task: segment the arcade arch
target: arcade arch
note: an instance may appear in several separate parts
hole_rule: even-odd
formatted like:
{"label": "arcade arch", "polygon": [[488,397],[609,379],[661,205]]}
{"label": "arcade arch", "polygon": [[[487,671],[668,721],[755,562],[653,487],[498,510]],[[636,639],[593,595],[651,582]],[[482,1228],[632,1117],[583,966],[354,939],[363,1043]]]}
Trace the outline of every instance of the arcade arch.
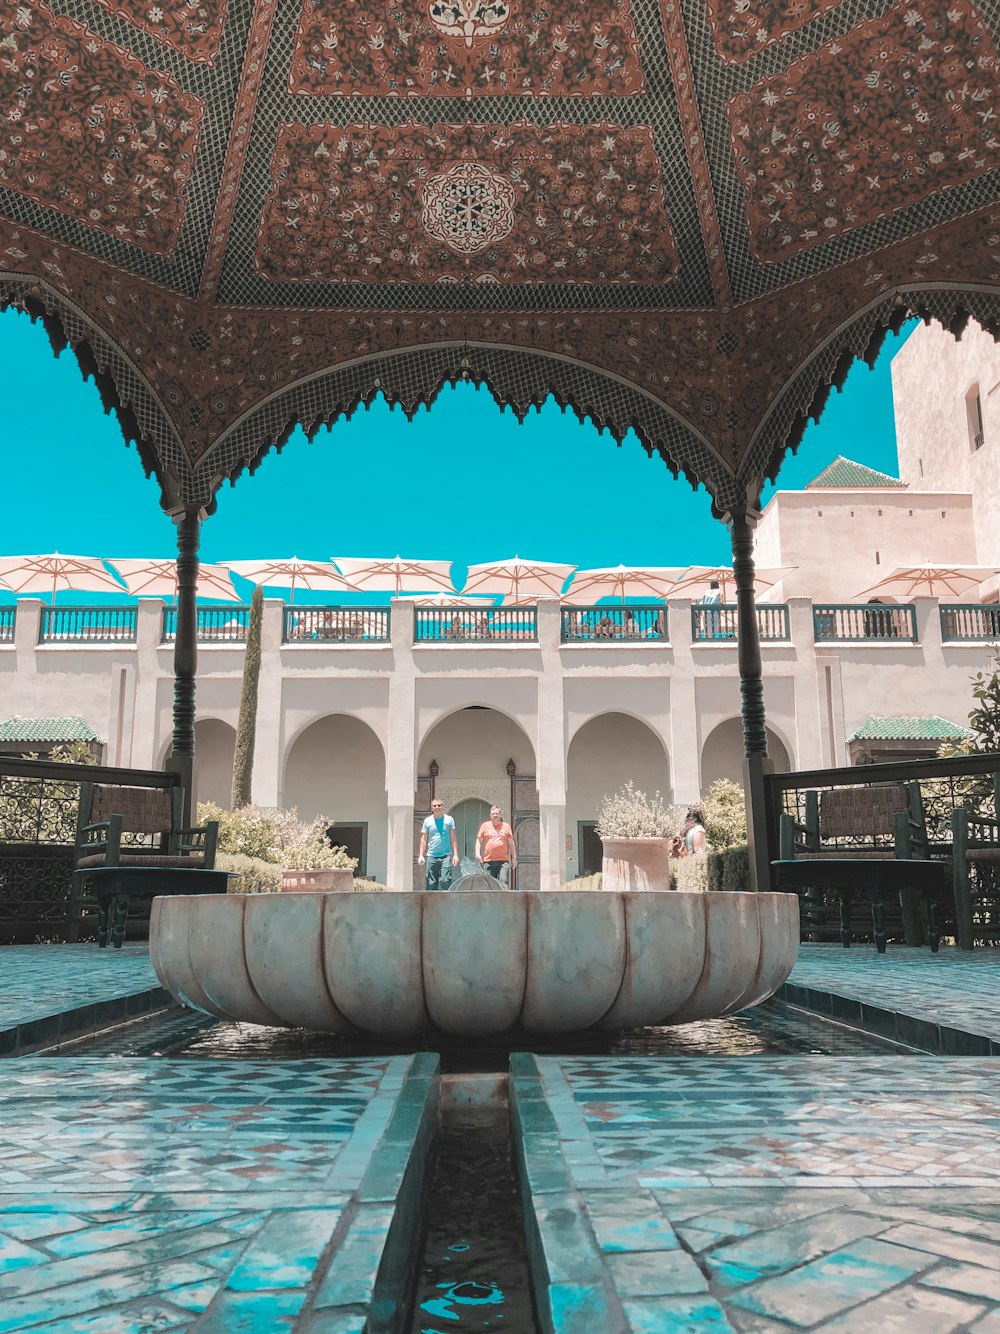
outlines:
{"label": "arcade arch", "polygon": [[[701,791],[705,792],[712,782],[723,777],[742,785],[744,750],[742,721],[738,718],[731,718],[717,725],[707,737],[702,747],[701,766]],[[790,752],[787,746],[771,727],[766,727],[768,754],[776,770],[785,771],[791,768]]]}
{"label": "arcade arch", "polygon": [[629,780],[638,788],[651,794],[657,790],[668,803],[672,795],[669,760],[662,740],[647,724],[629,714],[611,712],[593,716],[575,734],[570,744],[567,763],[566,831],[572,845],[567,849],[567,877],[600,869],[600,845],[592,829],[603,797],[616,791]]}
{"label": "arcade arch", "polygon": [[351,854],[360,857],[358,873],[386,881],[388,818],[385,755],[377,734],[365,723],[350,715],[336,714],[317,719],[300,732],[287,751],[282,805],[297,808],[300,819],[311,820],[318,816],[329,817],[343,834],[343,840]]}

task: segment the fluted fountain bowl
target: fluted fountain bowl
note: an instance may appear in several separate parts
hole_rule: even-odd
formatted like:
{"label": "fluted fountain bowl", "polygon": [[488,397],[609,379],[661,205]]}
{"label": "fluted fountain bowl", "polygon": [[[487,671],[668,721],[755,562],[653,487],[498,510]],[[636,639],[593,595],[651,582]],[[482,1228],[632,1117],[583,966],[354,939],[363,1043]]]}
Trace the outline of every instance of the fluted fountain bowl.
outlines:
{"label": "fluted fountain bowl", "polygon": [[692,1022],[731,1014],[767,999],[784,983],[796,959],[799,934],[798,898],[792,894],[645,892],[493,892],[459,894],[410,892],[171,896],[154,899],[150,927],[150,956],[161,983],[181,1003],[221,1018],[260,1024],[398,1039],[433,1033],[443,1037],[466,1038],[516,1033],[552,1035]]}

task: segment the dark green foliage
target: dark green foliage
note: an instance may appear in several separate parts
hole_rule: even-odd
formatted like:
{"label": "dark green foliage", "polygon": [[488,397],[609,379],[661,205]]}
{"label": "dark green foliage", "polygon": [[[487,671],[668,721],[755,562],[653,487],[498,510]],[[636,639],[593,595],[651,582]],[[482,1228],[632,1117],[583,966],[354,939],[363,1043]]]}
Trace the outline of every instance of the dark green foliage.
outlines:
{"label": "dark green foliage", "polygon": [[261,662],[261,634],[263,610],[263,588],[257,584],[252,595],[248,624],[239,716],[235,747],[232,792],[232,808],[237,809],[250,804]]}
{"label": "dark green foliage", "polygon": [[751,886],[749,852],[747,845],[739,845],[716,852],[709,852],[707,869],[708,889],[713,891],[734,892],[748,891]]}

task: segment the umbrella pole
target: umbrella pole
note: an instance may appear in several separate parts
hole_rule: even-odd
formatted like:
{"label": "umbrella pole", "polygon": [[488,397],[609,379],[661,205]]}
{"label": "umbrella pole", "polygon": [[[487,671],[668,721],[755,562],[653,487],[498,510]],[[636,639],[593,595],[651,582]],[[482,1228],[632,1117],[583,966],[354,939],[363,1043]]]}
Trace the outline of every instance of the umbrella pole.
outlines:
{"label": "umbrella pole", "polygon": [[768,759],[761,657],[754,590],[753,523],[746,511],[735,511],[730,518],[734,578],[736,586],[738,651],[745,760],[744,777],[751,883],[748,887],[762,893],[771,890],[771,855],[764,777],[773,767]]}

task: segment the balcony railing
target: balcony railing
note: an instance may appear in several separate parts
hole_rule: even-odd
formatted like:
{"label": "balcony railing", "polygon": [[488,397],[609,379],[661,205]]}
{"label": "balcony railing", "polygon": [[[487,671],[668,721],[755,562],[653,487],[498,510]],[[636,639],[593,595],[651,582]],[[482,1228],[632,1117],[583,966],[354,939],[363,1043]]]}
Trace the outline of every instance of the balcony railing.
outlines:
{"label": "balcony railing", "polygon": [[1000,641],[1000,604],[952,604],[939,607],[942,642],[973,641]]}
{"label": "balcony railing", "polygon": [[840,642],[917,642],[915,611],[912,605],[846,604],[813,605],[814,638],[817,643]]}
{"label": "balcony railing", "polygon": [[415,608],[415,640],[419,643],[488,642],[537,642],[536,607],[501,608],[480,611],[457,608]]}
{"label": "balcony railing", "polygon": [[[738,637],[737,606],[730,604],[706,605],[696,605],[691,606],[692,640],[697,643],[727,641],[736,641]],[[765,604],[756,606],[759,641],[764,642],[787,642],[790,638],[789,608],[783,604]]]}
{"label": "balcony railing", "polygon": [[[198,642],[217,643],[245,643],[250,611],[248,606],[229,605],[222,606],[203,606],[196,609],[196,633]],[[161,642],[172,642],[176,636],[176,608],[164,608]]]}
{"label": "balcony railing", "polygon": [[13,642],[15,629],[16,615],[16,607],[11,606],[9,607],[0,608],[0,642]]}
{"label": "balcony railing", "polygon": [[73,607],[69,608],[43,608],[40,622],[39,643],[123,643],[134,642],[136,638],[136,607]]}
{"label": "balcony railing", "polygon": [[584,606],[573,608],[563,608],[561,615],[561,642],[655,641],[667,642],[666,610],[661,604],[649,606]]}
{"label": "balcony railing", "polygon": [[390,610],[385,607],[374,608],[360,607],[285,607],[283,635],[285,642],[297,643],[304,642],[388,642],[390,638]]}

